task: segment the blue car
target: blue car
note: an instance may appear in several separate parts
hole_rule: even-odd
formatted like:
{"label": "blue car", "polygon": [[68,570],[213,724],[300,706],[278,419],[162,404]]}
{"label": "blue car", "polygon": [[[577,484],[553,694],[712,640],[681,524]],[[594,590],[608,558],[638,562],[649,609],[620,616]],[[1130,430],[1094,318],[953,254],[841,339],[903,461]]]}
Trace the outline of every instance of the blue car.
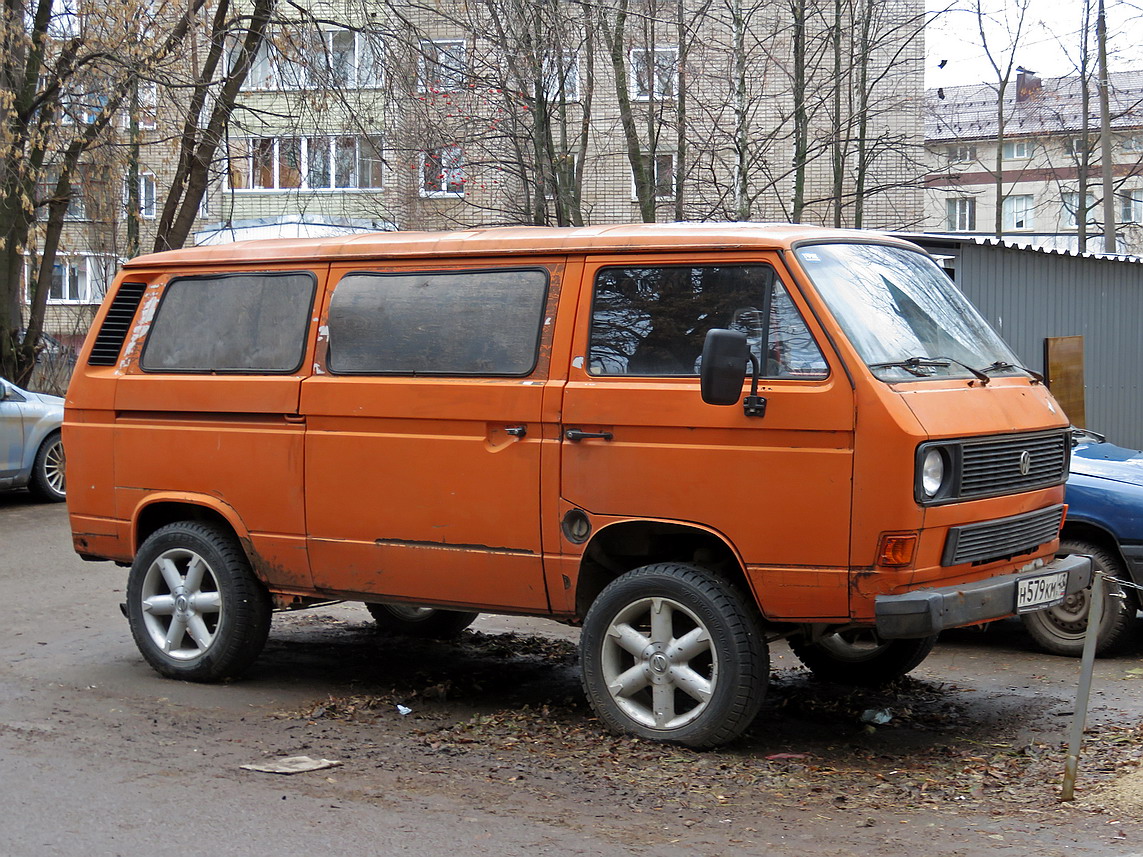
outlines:
{"label": "blue car", "polygon": [[[1076,429],[1074,433],[1070,474],[1066,487],[1067,515],[1061,537],[1061,554],[1090,554],[1097,569],[1121,581],[1143,585],[1143,451],[1121,448],[1094,433]],[[1040,649],[1056,654],[1077,656],[1082,653],[1091,591],[1086,590],[1071,596],[1055,607],[1021,616],[1027,630]],[[1096,653],[1107,655],[1118,653],[1135,641],[1141,629],[1137,614],[1140,604],[1139,591],[1108,580]]]}
{"label": "blue car", "polygon": [[27,487],[34,496],[43,501],[60,502],[66,499],[65,459],[60,430],[63,418],[63,398],[26,391],[0,377],[0,489]]}

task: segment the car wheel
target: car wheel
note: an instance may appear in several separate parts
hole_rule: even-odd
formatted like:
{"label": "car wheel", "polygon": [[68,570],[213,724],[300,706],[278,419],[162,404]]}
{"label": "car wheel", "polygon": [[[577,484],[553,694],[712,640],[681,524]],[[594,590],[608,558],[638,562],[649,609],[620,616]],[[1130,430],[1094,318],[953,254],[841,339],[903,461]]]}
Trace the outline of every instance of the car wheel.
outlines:
{"label": "car wheel", "polygon": [[595,600],[585,618],[581,638],[582,679],[586,694],[601,721],[613,731],[661,741],[671,741],[698,748],[715,746],[736,738],[752,723],[763,701],[769,670],[768,652],[755,609],[730,584],[700,567],[662,562],[636,569],[612,581]]}
{"label": "car wheel", "polygon": [[811,643],[805,638],[792,638],[789,644],[796,657],[820,679],[844,684],[871,686],[888,683],[906,674],[919,665],[931,652],[937,640],[937,635],[922,638],[882,640],[873,629],[855,629],[827,635]]}
{"label": "car wheel", "polygon": [[42,443],[36,454],[28,487],[33,496],[45,502],[63,502],[66,498],[65,454],[60,432],[56,431],[48,435]]}
{"label": "car wheel", "polygon": [[246,670],[261,651],[269,633],[272,605],[268,593],[252,573],[247,558],[232,534],[220,527],[196,522],[180,522],[161,527],[145,540],[130,570],[127,589],[127,614],[135,642],[147,662],[163,676],[206,682],[236,677]]}
{"label": "car wheel", "polygon": [[[1083,649],[1091,598],[1091,588],[1067,596],[1061,604],[1021,616],[1024,626],[1038,648],[1049,653],[1067,656],[1080,656]],[[1097,637],[1096,653],[1105,657],[1121,651],[1136,638],[1139,629],[1136,598],[1113,580],[1104,580],[1103,612]],[[1073,540],[1063,540],[1058,555],[1086,554],[1092,557],[1094,568],[1109,576],[1126,580],[1126,571],[1119,557],[1112,551],[1095,543]]]}
{"label": "car wheel", "polygon": [[433,639],[453,639],[470,626],[480,614],[473,612],[448,610],[413,605],[376,603],[365,605],[376,623],[378,633],[389,636],[406,636]]}

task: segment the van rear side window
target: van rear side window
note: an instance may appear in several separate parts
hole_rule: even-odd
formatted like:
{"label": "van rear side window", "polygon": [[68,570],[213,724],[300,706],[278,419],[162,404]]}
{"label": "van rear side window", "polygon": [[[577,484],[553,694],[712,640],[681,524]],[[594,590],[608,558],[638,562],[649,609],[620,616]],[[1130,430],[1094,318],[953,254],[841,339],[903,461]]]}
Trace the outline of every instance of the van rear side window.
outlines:
{"label": "van rear side window", "polygon": [[240,274],[177,278],[167,285],[140,360],[143,371],[162,372],[265,374],[289,374],[300,369],[317,280],[308,272]]}
{"label": "van rear side window", "polygon": [[345,276],[338,284],[331,299],[328,318],[330,371],[340,374],[410,374],[523,376],[531,373],[536,362],[548,285],[547,271],[538,269],[403,273],[397,274],[355,273]]}

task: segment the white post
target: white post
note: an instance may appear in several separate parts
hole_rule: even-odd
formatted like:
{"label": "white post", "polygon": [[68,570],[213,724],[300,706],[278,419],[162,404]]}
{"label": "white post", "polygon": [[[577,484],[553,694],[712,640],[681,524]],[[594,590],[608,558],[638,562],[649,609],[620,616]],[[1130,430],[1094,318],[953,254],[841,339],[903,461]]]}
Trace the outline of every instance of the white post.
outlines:
{"label": "white post", "polygon": [[1104,583],[1104,574],[1097,569],[1093,569],[1093,577],[1085,638],[1081,661],[1080,678],[1071,728],[1061,799],[1065,801],[1074,801],[1074,788],[1078,770],[1078,764],[1087,714],[1094,667],[1095,652],[1102,614]]}

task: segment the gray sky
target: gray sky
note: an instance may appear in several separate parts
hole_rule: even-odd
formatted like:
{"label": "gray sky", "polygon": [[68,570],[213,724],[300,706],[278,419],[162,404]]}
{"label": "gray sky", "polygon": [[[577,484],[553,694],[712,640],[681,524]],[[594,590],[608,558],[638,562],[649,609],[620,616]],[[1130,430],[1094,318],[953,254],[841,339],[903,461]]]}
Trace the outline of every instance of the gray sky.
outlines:
{"label": "gray sky", "polygon": [[[1078,63],[1084,0],[1032,0],[1015,62],[1046,78],[1074,74]],[[983,52],[975,14],[962,11],[951,11],[940,15],[926,28],[926,52],[925,87],[930,88],[996,81],[996,75]],[[1107,0],[1110,60],[1111,70],[1143,70],[1143,18],[1138,7],[1132,8],[1120,0]],[[1010,53],[1011,40],[1009,28],[1015,20],[1008,3],[999,0],[986,0],[986,7],[994,10],[987,32],[993,53],[1003,68]],[[1093,32],[1095,0],[1091,0]],[[1091,53],[1093,64],[1095,60],[1093,35]],[[937,66],[942,60],[948,61],[943,69]]]}

